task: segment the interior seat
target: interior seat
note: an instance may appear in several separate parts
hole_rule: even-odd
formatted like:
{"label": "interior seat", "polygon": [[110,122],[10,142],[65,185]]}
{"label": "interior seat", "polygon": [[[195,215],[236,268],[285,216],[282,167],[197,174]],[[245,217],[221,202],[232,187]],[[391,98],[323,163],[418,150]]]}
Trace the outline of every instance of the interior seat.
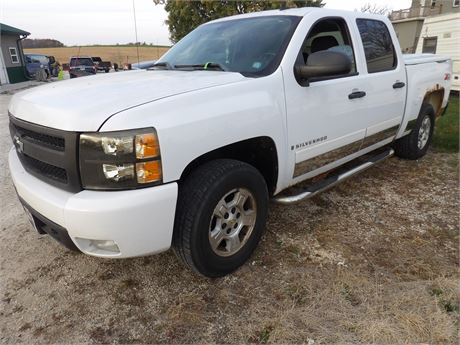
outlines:
{"label": "interior seat", "polygon": [[331,36],[319,36],[321,37],[317,37],[312,41],[311,48],[311,53],[314,53],[320,51],[326,50],[332,47],[340,45],[338,43],[338,42],[335,37]]}

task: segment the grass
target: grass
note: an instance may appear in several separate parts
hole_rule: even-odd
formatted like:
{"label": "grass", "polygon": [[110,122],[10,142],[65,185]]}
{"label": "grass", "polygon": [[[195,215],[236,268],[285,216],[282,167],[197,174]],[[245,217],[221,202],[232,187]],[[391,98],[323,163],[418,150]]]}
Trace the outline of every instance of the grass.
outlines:
{"label": "grass", "polygon": [[459,152],[459,97],[451,95],[448,108],[444,116],[437,120],[433,141],[433,145],[440,151],[447,152]]}

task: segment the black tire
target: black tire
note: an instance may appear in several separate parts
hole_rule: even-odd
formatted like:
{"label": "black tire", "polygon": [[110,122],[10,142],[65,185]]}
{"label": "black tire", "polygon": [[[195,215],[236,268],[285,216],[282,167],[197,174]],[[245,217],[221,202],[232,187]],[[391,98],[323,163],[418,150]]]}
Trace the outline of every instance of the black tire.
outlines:
{"label": "black tire", "polygon": [[[266,219],[268,210],[268,193],[265,181],[259,171],[250,165],[236,160],[219,159],[204,164],[192,172],[179,186],[179,194],[176,212],[173,241],[173,247],[178,257],[189,267],[196,272],[208,277],[218,277],[223,276],[235,270],[247,261],[259,242],[265,228]],[[211,228],[214,221],[216,205],[223,200],[224,196],[231,197],[231,193],[235,190],[249,192],[251,200],[255,201],[254,206],[256,213],[254,226],[243,235],[246,240],[241,242],[242,247],[228,256],[219,255],[211,246],[210,239]],[[234,224],[229,224],[226,234]],[[226,250],[227,242],[221,250]],[[225,224],[221,223],[222,230]],[[219,221],[225,222],[223,218]],[[233,207],[231,212],[235,212]],[[232,221],[237,222],[236,218]]]}
{"label": "black tire", "polygon": [[[410,134],[403,137],[397,140],[394,145],[395,155],[401,158],[412,160],[419,159],[425,155],[432,141],[435,123],[435,112],[433,108],[430,104],[423,104],[420,111],[419,115],[416,121],[415,125]],[[430,123],[430,127],[428,139],[423,147],[420,148],[418,144],[419,140],[419,134],[421,130],[422,125],[424,121],[428,116]]]}

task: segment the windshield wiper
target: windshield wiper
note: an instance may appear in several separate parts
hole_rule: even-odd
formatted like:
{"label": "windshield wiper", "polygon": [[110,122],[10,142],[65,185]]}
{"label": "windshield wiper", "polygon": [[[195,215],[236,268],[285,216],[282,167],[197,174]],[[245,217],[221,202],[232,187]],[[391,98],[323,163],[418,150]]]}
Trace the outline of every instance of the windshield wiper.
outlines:
{"label": "windshield wiper", "polygon": [[168,62],[157,62],[159,63],[155,63],[151,68],[159,67],[163,67],[168,70],[170,70],[174,69],[172,65]]}
{"label": "windshield wiper", "polygon": [[195,70],[214,70],[227,71],[227,68],[222,65],[218,63],[208,62],[209,63],[201,64],[190,64],[174,65],[174,68],[179,69],[183,68],[187,68]]}

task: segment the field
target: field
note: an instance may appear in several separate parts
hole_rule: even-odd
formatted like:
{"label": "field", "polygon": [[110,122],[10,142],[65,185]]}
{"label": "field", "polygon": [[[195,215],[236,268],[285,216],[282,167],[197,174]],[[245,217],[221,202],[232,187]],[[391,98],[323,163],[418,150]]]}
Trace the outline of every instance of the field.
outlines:
{"label": "field", "polygon": [[[30,53],[50,55],[54,56],[61,63],[68,63],[71,56],[85,55],[90,56],[100,56],[105,61],[117,62],[120,66],[124,63],[133,63],[137,62],[137,54],[136,47],[118,46],[84,46],[82,47],[45,48],[25,49],[25,53]],[[139,47],[139,61],[156,60],[168,50],[168,47],[158,47],[154,46],[152,47]]]}
{"label": "field", "polygon": [[[290,207],[271,204],[265,236],[250,261],[233,274],[221,279],[205,279],[192,273],[181,265],[171,251],[154,256],[122,260],[99,259],[67,251],[48,236],[42,236],[32,229],[17,199],[8,169],[7,154],[12,144],[8,132],[7,105],[12,95],[0,95],[0,250],[0,344],[87,343],[151,343],[174,344],[210,343],[297,344],[457,344],[460,312],[458,195],[459,167],[458,154],[439,150],[445,146],[434,146],[423,159],[412,161],[392,158],[341,185],[311,199]],[[458,124],[458,109],[453,105],[443,120]],[[444,142],[443,131],[437,131],[438,139]]]}

